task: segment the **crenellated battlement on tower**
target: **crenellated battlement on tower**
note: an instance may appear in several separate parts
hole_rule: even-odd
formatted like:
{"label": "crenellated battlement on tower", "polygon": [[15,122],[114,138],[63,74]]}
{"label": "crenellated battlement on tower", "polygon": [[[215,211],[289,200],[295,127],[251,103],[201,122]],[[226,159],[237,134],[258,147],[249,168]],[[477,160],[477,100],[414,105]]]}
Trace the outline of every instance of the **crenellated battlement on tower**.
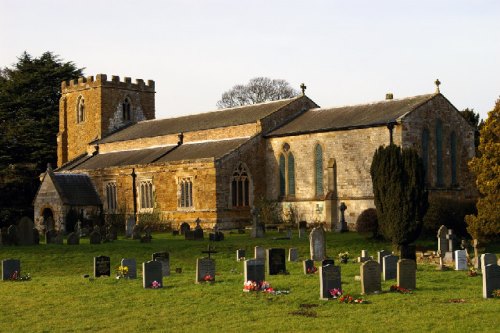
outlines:
{"label": "crenellated battlement on tower", "polygon": [[155,92],[155,84],[154,80],[148,80],[146,84],[143,79],[136,79],[134,84],[130,77],[124,77],[122,82],[119,76],[112,75],[109,81],[106,74],[97,74],[94,78],[94,76],[81,77],[75,80],[63,81],[61,84],[62,93],[68,93],[74,91],[91,88],[100,87],[106,87],[115,88],[145,92]]}

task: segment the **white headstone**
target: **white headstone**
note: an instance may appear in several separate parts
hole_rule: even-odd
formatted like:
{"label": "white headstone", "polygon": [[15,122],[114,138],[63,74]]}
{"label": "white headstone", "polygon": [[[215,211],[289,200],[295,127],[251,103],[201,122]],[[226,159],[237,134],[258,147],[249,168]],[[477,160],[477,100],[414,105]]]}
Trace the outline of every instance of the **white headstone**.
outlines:
{"label": "white headstone", "polygon": [[456,250],[455,253],[455,270],[467,270],[467,262],[466,251],[464,250]]}

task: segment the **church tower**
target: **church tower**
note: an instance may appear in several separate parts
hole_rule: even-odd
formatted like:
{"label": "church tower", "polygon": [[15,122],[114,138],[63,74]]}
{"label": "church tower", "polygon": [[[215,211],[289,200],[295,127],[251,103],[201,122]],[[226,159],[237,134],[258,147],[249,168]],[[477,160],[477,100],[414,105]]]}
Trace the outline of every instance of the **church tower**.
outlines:
{"label": "church tower", "polygon": [[88,144],[128,125],[136,122],[155,118],[155,82],[148,79],[147,84],[141,79],[136,79],[133,84],[130,77],[125,77],[122,82],[118,76],[113,76],[109,82],[105,74],[98,74],[95,78],[91,76],[61,83],[61,89],[62,95],[60,100],[59,115],[59,132],[57,136],[58,152],[58,167],[71,160],[87,152]]}

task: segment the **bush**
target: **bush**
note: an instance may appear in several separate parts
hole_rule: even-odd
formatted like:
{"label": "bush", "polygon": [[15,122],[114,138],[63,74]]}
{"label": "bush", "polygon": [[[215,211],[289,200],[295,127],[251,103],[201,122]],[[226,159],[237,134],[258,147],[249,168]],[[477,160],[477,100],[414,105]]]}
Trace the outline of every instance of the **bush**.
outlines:
{"label": "bush", "polygon": [[371,233],[372,238],[378,238],[378,221],[377,212],[375,208],[368,208],[361,213],[358,217],[356,223],[356,231],[361,234]]}
{"label": "bush", "polygon": [[434,197],[429,200],[429,208],[423,220],[423,225],[424,233],[428,235],[435,236],[440,226],[444,225],[448,228],[453,230],[456,235],[460,237],[469,237],[466,228],[465,216],[471,214],[475,214],[476,212],[474,201],[470,200],[462,200],[439,197]]}

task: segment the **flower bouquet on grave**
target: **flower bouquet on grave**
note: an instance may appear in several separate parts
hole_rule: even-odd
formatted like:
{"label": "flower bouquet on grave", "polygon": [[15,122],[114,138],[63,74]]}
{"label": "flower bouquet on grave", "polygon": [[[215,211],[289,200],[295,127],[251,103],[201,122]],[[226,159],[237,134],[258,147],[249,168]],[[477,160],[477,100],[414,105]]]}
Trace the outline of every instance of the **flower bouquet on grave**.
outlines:
{"label": "flower bouquet on grave", "polygon": [[203,281],[207,282],[211,282],[215,281],[215,278],[209,274],[207,274],[203,277]]}
{"label": "flower bouquet on grave", "polygon": [[14,281],[27,281],[31,280],[31,277],[29,273],[28,273],[25,275],[24,276],[20,275],[18,271],[14,271],[9,278],[9,280]]}
{"label": "flower bouquet on grave", "polygon": [[470,267],[467,273],[468,276],[470,277],[474,277],[478,275],[477,271],[474,267]]}
{"label": "flower bouquet on grave", "polygon": [[497,289],[493,290],[492,294],[493,298],[500,298],[500,289]]}
{"label": "flower bouquet on grave", "polygon": [[308,267],[306,271],[307,271],[308,274],[313,274],[317,272],[317,267],[313,265],[312,267]]}
{"label": "flower bouquet on grave", "polygon": [[345,264],[348,263],[349,257],[349,252],[345,251],[347,252],[342,252],[338,254],[338,255],[340,262]]}
{"label": "flower bouquet on grave", "polygon": [[128,276],[128,267],[126,266],[119,266],[117,270],[117,274],[116,279],[127,278]]}
{"label": "flower bouquet on grave", "polygon": [[159,283],[159,282],[155,280],[155,282],[154,280],[151,284],[151,288],[153,289],[156,289],[161,288],[161,283]]}
{"label": "flower bouquet on grave", "polygon": [[346,295],[341,295],[338,299],[339,303],[354,304],[364,304],[369,303],[364,299],[359,297],[357,298],[352,296],[348,294],[344,294]]}
{"label": "flower bouquet on grave", "polygon": [[330,295],[335,299],[340,297],[341,295],[342,297],[343,291],[339,288],[335,288],[330,290],[329,291]]}
{"label": "flower bouquet on grave", "polygon": [[390,287],[390,291],[393,292],[397,292],[403,294],[412,294],[412,290],[401,287],[396,285],[393,285]]}

